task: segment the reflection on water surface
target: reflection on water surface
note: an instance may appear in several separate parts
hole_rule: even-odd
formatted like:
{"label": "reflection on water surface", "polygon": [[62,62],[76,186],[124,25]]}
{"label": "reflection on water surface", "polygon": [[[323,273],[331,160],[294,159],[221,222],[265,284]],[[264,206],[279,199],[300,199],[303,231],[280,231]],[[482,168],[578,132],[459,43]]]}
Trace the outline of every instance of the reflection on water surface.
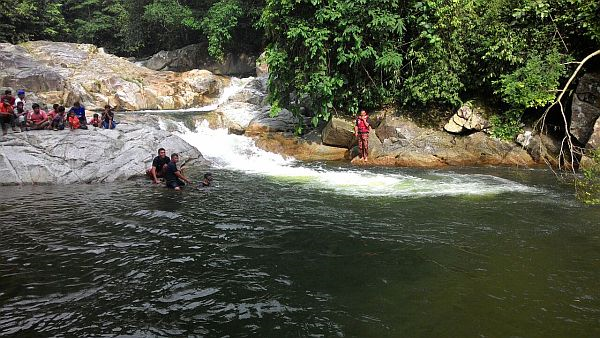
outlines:
{"label": "reflection on water surface", "polygon": [[599,210],[578,205],[565,187],[559,187],[546,172],[484,169],[456,171],[433,171],[376,169],[363,173],[341,168],[313,166],[298,168],[309,176],[259,175],[221,169],[216,172],[216,187],[177,193],[139,181],[100,185],[1,187],[4,199],[0,215],[0,335],[119,336],[244,336],[277,337],[285,336],[430,337],[504,336],[583,337],[600,336],[600,243]]}

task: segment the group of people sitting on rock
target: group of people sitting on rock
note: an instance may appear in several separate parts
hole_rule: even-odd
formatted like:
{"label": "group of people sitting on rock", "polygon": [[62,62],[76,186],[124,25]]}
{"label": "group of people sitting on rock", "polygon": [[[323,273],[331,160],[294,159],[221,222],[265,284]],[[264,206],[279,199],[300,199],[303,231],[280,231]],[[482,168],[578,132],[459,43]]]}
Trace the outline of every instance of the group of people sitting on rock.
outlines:
{"label": "group of people sitting on rock", "polygon": [[[180,191],[186,184],[193,184],[183,173],[183,169],[178,169],[177,164],[179,160],[179,155],[176,153],[172,153],[170,157],[166,155],[166,151],[163,147],[158,150],[158,155],[153,160],[151,168],[147,170],[146,174],[152,180],[154,184],[160,184],[160,179],[164,179],[167,188]],[[203,175],[203,180],[199,183],[198,187],[209,187],[213,179],[211,172]]]}
{"label": "group of people sitting on rock", "polygon": [[27,102],[25,95],[25,91],[21,89],[17,93],[17,97],[12,96],[12,90],[5,90],[4,94],[0,99],[0,123],[2,128],[3,136],[7,135],[9,125],[14,132],[20,132],[32,130],[41,130],[45,129],[60,130],[68,129],[72,130],[79,129],[88,129],[88,125],[98,128],[114,129],[117,123],[114,119],[114,111],[110,105],[105,106],[101,117],[96,112],[93,117],[89,122],[86,118],[85,108],[79,102],[75,102],[67,114],[65,107],[55,103],[52,110],[47,113],[42,109],[38,103],[33,103],[30,110],[25,110],[25,106]]}

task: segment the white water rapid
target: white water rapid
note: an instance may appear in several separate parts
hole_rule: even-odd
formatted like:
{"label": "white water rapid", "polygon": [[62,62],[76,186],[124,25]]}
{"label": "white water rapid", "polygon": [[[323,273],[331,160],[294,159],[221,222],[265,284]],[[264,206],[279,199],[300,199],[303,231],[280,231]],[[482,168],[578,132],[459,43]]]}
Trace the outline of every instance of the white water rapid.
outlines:
{"label": "white water rapid", "polygon": [[[375,170],[302,163],[298,161],[265,151],[257,147],[253,139],[245,136],[229,134],[226,128],[220,129],[210,129],[206,120],[198,123],[192,131],[181,122],[162,119],[160,124],[163,129],[176,130],[176,134],[195,147],[217,168],[242,172],[248,174],[265,176],[275,180],[282,180],[298,184],[310,189],[325,190],[352,195],[414,197],[462,195],[491,195],[509,192],[536,193],[540,190],[506,179],[486,174],[465,174],[434,170],[412,171],[418,174],[410,174],[405,170],[399,168],[391,173],[389,169],[380,174]],[[230,116],[240,115],[237,120],[249,120],[248,116],[251,112],[238,109],[226,112]],[[236,80],[234,85],[225,92],[224,96],[236,92],[238,87],[248,82],[243,80]],[[217,107],[212,106],[194,110],[208,111]],[[218,101],[225,102],[226,98]]]}

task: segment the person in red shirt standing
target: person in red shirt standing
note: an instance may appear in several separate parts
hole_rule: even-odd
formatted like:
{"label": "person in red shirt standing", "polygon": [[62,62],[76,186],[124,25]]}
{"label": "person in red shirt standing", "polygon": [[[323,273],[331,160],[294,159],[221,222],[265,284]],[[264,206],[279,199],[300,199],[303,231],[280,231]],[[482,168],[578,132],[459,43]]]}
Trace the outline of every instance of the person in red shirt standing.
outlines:
{"label": "person in red shirt standing", "polygon": [[[8,125],[12,125],[14,114],[13,106],[9,103],[9,99],[5,97],[1,101],[0,106],[0,122],[2,130],[3,136],[7,135],[8,129]],[[16,128],[13,128],[13,131],[16,131]]]}
{"label": "person in red shirt standing", "polygon": [[33,111],[28,116],[27,127],[31,130],[35,130],[46,129],[49,124],[48,117],[45,111],[41,110],[39,104],[35,103],[32,106]]}
{"label": "person in red shirt standing", "polygon": [[366,110],[361,110],[360,114],[356,119],[354,130],[356,136],[358,140],[359,156],[364,162],[368,162],[368,149],[369,131],[372,129],[370,123]]}

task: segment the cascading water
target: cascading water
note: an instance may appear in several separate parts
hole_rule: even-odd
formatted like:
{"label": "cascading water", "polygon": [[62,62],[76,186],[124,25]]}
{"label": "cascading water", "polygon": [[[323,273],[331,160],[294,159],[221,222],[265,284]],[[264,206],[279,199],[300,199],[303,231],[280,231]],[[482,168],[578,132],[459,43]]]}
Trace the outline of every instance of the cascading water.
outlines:
{"label": "cascading water", "polygon": [[[206,121],[197,122],[194,130],[190,130],[184,123],[163,118],[160,123],[162,129],[173,130],[181,137],[200,151],[206,159],[210,160],[215,167],[269,177],[273,179],[298,183],[308,188],[332,190],[343,194],[377,196],[399,196],[406,197],[460,195],[487,195],[511,192],[538,193],[542,190],[492,175],[478,174],[463,174],[444,171],[425,170],[411,173],[401,169],[383,173],[368,169],[355,169],[329,165],[301,163],[293,159],[265,151],[257,147],[253,139],[245,136],[229,134],[227,128],[211,129]],[[199,112],[207,112],[218,109],[227,115],[228,119],[246,127],[256,113],[243,105],[232,106],[224,105],[230,97],[244,88],[253,78],[238,79],[232,77],[230,86],[226,87],[216,104],[189,110]]]}

